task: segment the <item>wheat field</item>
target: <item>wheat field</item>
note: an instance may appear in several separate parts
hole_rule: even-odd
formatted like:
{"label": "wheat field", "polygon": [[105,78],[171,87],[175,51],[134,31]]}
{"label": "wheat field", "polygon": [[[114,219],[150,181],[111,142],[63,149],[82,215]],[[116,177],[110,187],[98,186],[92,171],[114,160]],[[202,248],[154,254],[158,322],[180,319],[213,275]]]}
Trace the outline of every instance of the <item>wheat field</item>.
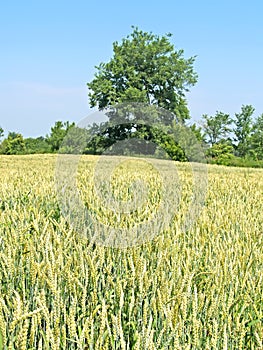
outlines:
{"label": "wheat field", "polygon": [[[152,231],[142,244],[123,248],[94,243],[71,226],[61,211],[57,198],[54,176],[57,159],[55,155],[33,155],[29,156],[0,156],[0,167],[0,350],[66,349],[103,349],[150,349],[263,349],[263,335],[263,196],[263,170],[214,166],[208,166],[208,184],[206,196],[202,210],[191,226],[184,230],[181,225],[191,196],[192,174],[188,164],[176,164],[181,185],[180,202],[173,218],[162,232],[158,232],[158,226],[152,226]],[[128,227],[150,218],[150,212],[158,211],[161,199],[159,175],[146,167],[139,171],[141,179],[149,177],[149,199],[132,215],[114,216],[103,201],[94,199],[94,189],[91,179],[91,173],[98,157],[86,156],[81,159],[78,181],[83,201],[104,224]],[[131,197],[128,185],[139,174],[130,170],[128,162],[116,170],[111,180],[115,194],[123,203]],[[163,168],[169,177],[168,162]],[[136,165],[140,169],[141,160],[134,160]]]}

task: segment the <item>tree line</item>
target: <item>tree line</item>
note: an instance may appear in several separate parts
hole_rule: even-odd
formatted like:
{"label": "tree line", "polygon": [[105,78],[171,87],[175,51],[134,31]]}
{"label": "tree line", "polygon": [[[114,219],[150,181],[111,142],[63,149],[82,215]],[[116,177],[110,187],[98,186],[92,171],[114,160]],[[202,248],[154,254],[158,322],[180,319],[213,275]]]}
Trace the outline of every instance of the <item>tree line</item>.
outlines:
{"label": "tree line", "polygon": [[[203,114],[198,127],[196,123],[189,125],[184,124],[184,128],[189,130],[203,147],[208,162],[217,164],[228,165],[241,165],[263,166],[263,114],[256,117],[254,115],[255,110],[253,106],[249,105],[243,105],[240,112],[236,113],[233,117],[221,111],[217,111],[214,115]],[[152,141],[164,149],[172,159],[182,161],[187,160],[183,150],[179,145],[180,136],[176,127],[176,122],[172,122],[170,126],[164,131],[159,129],[155,129],[146,125],[140,125],[132,134],[118,128],[118,132],[113,128],[109,133],[109,127],[100,128],[99,124],[94,123],[90,128],[86,130],[86,136],[89,141],[83,151],[84,154],[101,154],[119,140],[123,140],[129,138],[134,138],[148,141]],[[22,134],[14,132],[9,132],[6,138],[3,139],[4,131],[0,126],[0,154],[12,155],[42,153],[57,153],[61,147],[65,137],[71,129],[76,128],[75,123],[57,121],[50,131],[48,135],[35,138],[24,138]],[[123,148],[123,154],[125,154],[125,149]],[[68,149],[69,154],[72,151]]]}
{"label": "tree line", "polygon": [[263,114],[254,117],[255,108],[251,105],[242,105],[241,110],[232,117],[228,114],[219,111],[213,116],[203,115],[201,121],[202,125],[203,141],[206,148],[206,155],[208,160],[213,163],[228,165],[240,165],[263,166]]}
{"label": "tree line", "polygon": [[[148,156],[156,154],[156,148],[150,145],[156,144],[166,151],[169,157],[175,160],[185,161],[189,158],[180,145],[188,138],[188,147],[191,141],[192,134],[203,147],[208,162],[228,165],[263,166],[263,114],[254,118],[255,109],[250,105],[242,105],[241,111],[232,116],[221,111],[217,111],[213,116],[205,114],[201,117],[200,126],[196,124],[189,125],[190,114],[185,94],[198,81],[198,76],[194,69],[195,56],[185,59],[183,50],[177,50],[171,42],[172,33],[161,36],[140,30],[136,27],[132,27],[132,33],[121,41],[113,43],[113,56],[108,63],[101,62],[96,68],[94,79],[88,83],[90,107],[96,107],[100,110],[121,104],[135,102],[162,108],[170,113],[167,121],[163,120],[163,124],[155,128],[151,120],[149,125],[127,120],[121,125],[112,126],[110,122],[113,116],[109,116],[109,123],[102,126],[95,123],[86,130],[88,141],[82,153],[93,154],[100,154],[120,140],[135,138],[146,142]],[[19,133],[11,132],[3,139],[3,131],[0,127],[0,136],[3,140],[0,145],[0,154],[17,154],[58,152],[65,136],[76,127],[74,123],[57,121],[46,137],[30,138],[25,138]],[[68,145],[64,152],[73,152],[72,146]],[[124,154],[131,151],[127,147],[120,150]],[[141,146],[137,151],[143,151]],[[185,127],[180,129],[179,124]],[[132,151],[136,153],[136,147]]]}

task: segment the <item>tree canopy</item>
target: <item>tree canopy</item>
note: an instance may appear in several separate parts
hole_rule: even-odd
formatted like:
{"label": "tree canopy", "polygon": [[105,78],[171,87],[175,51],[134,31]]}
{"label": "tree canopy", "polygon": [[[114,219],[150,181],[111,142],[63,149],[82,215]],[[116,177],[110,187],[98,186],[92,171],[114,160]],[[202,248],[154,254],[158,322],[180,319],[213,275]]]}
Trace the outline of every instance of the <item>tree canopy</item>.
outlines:
{"label": "tree canopy", "polygon": [[253,127],[253,120],[252,116],[255,110],[253,106],[249,105],[242,105],[240,113],[236,113],[235,116],[235,129],[234,127],[235,141],[237,142],[236,151],[238,156],[244,157],[249,154],[250,147],[250,143],[249,141]]}
{"label": "tree canopy", "polygon": [[1,153],[3,153],[9,155],[19,154],[23,154],[25,147],[24,139],[22,135],[22,134],[14,132],[9,132],[7,137],[1,144]]}
{"label": "tree canopy", "polygon": [[213,145],[212,146],[221,140],[226,138],[229,134],[231,130],[232,118],[231,120],[230,115],[219,111],[217,111],[215,115],[216,116],[210,116],[206,115],[206,114],[202,116],[203,120],[203,128],[205,136],[209,144]]}
{"label": "tree canopy", "polygon": [[0,140],[4,135],[4,131],[2,127],[0,127]]}
{"label": "tree canopy", "polygon": [[90,106],[102,109],[108,106],[124,102],[140,102],[157,105],[171,111],[177,119],[183,122],[190,117],[189,111],[187,105],[185,94],[197,81],[197,75],[193,67],[195,57],[191,57],[187,59],[183,58],[184,51],[175,49],[174,45],[170,41],[171,34],[160,36],[140,30],[133,27],[133,32],[120,42],[113,42],[113,56],[108,63],[101,63],[96,67],[97,71],[93,80],[87,84],[89,90]]}
{"label": "tree canopy", "polygon": [[69,123],[68,121],[63,123],[62,121],[57,121],[53,127],[51,127],[51,132],[49,136],[47,136],[47,142],[51,147],[52,151],[58,151],[67,133],[70,129],[71,128],[75,126],[75,123]]}
{"label": "tree canopy", "polygon": [[257,117],[253,125],[251,135],[252,133],[250,140],[250,152],[253,157],[258,160],[262,160],[263,158],[263,114],[261,114],[261,115]]}

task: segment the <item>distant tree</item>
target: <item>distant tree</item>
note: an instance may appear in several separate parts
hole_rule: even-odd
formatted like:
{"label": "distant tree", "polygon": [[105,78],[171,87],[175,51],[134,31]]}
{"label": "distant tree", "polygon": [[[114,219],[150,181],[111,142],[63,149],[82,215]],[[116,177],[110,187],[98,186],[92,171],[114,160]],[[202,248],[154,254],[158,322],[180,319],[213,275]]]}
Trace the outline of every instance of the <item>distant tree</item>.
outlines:
{"label": "distant tree", "polygon": [[236,113],[234,122],[235,124],[234,132],[236,144],[236,155],[241,156],[239,157],[244,157],[248,155],[251,147],[250,140],[252,129],[253,124],[252,123],[252,116],[255,110],[251,105],[242,105],[240,113]]}
{"label": "distant tree", "polygon": [[25,144],[23,136],[21,134],[14,132],[9,132],[7,138],[3,140],[3,141],[1,145],[1,153],[9,155],[23,154],[25,151]]}
{"label": "distant tree", "polygon": [[209,116],[206,114],[202,116],[204,134],[207,141],[212,146],[224,138],[225,140],[231,131],[231,128],[232,120],[229,115],[219,111],[217,111],[215,115],[216,116]]}
{"label": "distant tree", "polygon": [[68,121],[63,123],[62,121],[57,121],[53,127],[51,127],[51,132],[49,136],[47,136],[47,143],[51,146],[51,150],[54,152],[58,151],[69,129],[75,126],[75,123],[69,123]]}
{"label": "distant tree", "polygon": [[259,115],[261,116],[258,116],[253,124],[252,128],[250,141],[251,149],[250,154],[257,160],[262,160],[263,158],[263,114]]}
{"label": "distant tree", "polygon": [[227,165],[228,165],[228,162],[234,157],[233,150],[234,152],[232,143],[228,140],[221,140],[214,144],[206,150],[206,156],[210,162],[218,164]]}
{"label": "distant tree", "polygon": [[38,154],[47,153],[51,152],[51,147],[48,143],[46,139],[42,136],[35,138],[26,138],[24,139],[25,145],[25,152],[28,154]]}
{"label": "distant tree", "polygon": [[127,102],[141,102],[149,104],[157,105],[173,112],[176,118],[183,122],[190,117],[185,96],[185,92],[197,82],[197,75],[194,71],[193,67],[195,56],[188,59],[183,58],[184,50],[175,50],[174,46],[170,41],[171,33],[161,37],[150,33],[141,31],[137,28],[132,27],[134,31],[124,39],[121,43],[113,42],[113,58],[107,63],[101,63],[96,67],[97,71],[93,80],[88,84],[90,103],[91,107],[97,106],[101,109],[118,103]]}
{"label": "distant tree", "polygon": [[109,128],[103,129],[101,125],[94,123],[87,129],[87,137],[88,141],[85,148],[84,153],[87,154],[101,154],[109,147],[114,144],[116,140],[111,139],[110,134],[111,129]]}
{"label": "distant tree", "polygon": [[59,153],[73,154],[77,154],[84,153],[85,149],[86,149],[89,138],[89,131],[85,128],[81,128],[74,125],[74,122],[68,129],[68,130],[61,144],[59,149]]}
{"label": "distant tree", "polygon": [[0,127],[0,141],[1,139],[4,135],[4,131],[2,127]]}
{"label": "distant tree", "polygon": [[201,126],[197,126],[195,122],[194,124],[193,124],[189,126],[190,130],[195,136],[196,139],[202,144],[206,143],[205,142],[205,135],[203,131]]}

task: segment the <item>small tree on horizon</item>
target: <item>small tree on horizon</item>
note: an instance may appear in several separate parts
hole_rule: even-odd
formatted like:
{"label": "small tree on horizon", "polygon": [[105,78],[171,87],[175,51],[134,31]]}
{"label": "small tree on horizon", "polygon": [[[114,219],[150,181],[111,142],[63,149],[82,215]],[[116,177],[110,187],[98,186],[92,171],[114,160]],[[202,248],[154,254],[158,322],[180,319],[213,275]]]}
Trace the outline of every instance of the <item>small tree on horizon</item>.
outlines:
{"label": "small tree on horizon", "polygon": [[221,111],[217,111],[215,115],[216,116],[209,116],[205,113],[202,117],[203,121],[203,127],[204,135],[208,143],[212,146],[220,141],[224,140],[222,139],[227,139],[228,136],[231,131],[231,127],[230,127],[233,121],[230,117],[230,115],[222,112]]}
{"label": "small tree on horizon", "polygon": [[242,105],[240,113],[236,113],[235,116],[235,121],[234,119],[235,126],[234,130],[235,140],[237,142],[236,149],[236,154],[241,157],[244,157],[248,155],[250,151],[251,146],[250,139],[253,125],[252,120],[253,122],[252,116],[255,110],[255,108],[250,105]]}
{"label": "small tree on horizon", "polygon": [[263,114],[262,114],[256,118],[254,122],[252,127],[251,136],[250,140],[251,148],[250,152],[253,158],[257,160],[262,160],[263,158]]}
{"label": "small tree on horizon", "polygon": [[0,127],[0,142],[1,140],[1,139],[4,135],[4,131],[2,127]]}
{"label": "small tree on horizon", "polygon": [[75,126],[75,123],[70,123],[67,121],[68,122],[57,121],[53,127],[51,127],[51,134],[46,137],[47,143],[51,146],[51,150],[54,152],[58,151],[62,143],[64,138],[69,130],[71,128]]}
{"label": "small tree on horizon", "polygon": [[1,153],[3,154],[10,155],[14,155],[23,154],[25,150],[25,143],[22,134],[14,132],[9,132],[7,138],[3,140],[3,141],[1,144]]}

